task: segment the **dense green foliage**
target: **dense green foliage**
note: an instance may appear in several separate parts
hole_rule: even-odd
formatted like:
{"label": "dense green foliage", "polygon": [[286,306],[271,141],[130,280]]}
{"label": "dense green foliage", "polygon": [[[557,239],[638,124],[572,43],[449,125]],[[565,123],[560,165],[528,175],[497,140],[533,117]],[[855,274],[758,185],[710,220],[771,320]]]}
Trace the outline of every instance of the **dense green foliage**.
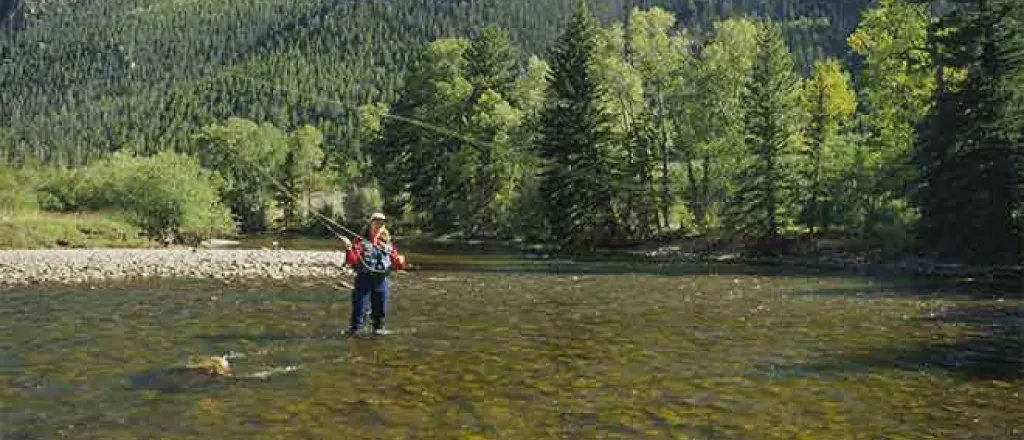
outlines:
{"label": "dense green foliage", "polygon": [[[279,0],[233,0],[213,2],[158,0],[112,0],[99,2],[19,0],[7,3],[0,19],[0,154],[15,161],[32,160],[77,166],[114,149],[144,150],[186,147],[191,131],[236,115],[289,130],[311,123],[323,132],[332,157],[342,163],[360,155],[354,107],[368,102],[396,102],[403,76],[424,40],[459,36],[488,25],[511,30],[512,39],[527,53],[542,53],[552,43],[572,8],[572,0],[538,0],[453,2],[434,0],[367,1]],[[708,29],[715,18],[745,13],[764,13],[789,20],[787,30],[805,65],[823,54],[842,55],[846,50],[842,42],[867,0],[835,2],[818,0],[667,0],[655,2],[678,14],[682,26]],[[601,21],[622,19],[633,4],[624,1],[590,0]]]}
{"label": "dense green foliage", "polygon": [[616,164],[621,162],[615,155],[608,127],[610,118],[601,106],[607,90],[602,87],[593,70],[596,63],[598,30],[596,23],[586,8],[580,7],[574,14],[567,30],[552,52],[552,67],[547,104],[542,112],[537,147],[538,154],[545,162],[541,169],[541,191],[546,197],[546,210],[551,237],[559,243],[568,244],[581,240],[592,245],[610,234],[614,219],[612,186],[617,179]]}
{"label": "dense green foliage", "polygon": [[[760,245],[761,251],[782,251],[778,239],[805,230],[813,237],[838,230],[847,231],[884,255],[954,249],[938,256],[1013,263],[1020,257],[1018,146],[1020,142],[1020,73],[1013,49],[993,49],[988,71],[958,64],[948,72],[952,88],[938,92],[934,56],[925,43],[953,29],[919,5],[890,0],[870,9],[848,42],[864,63],[853,76],[839,59],[821,59],[802,80],[778,24],[741,18],[718,22],[709,38],[697,39],[691,32],[673,28],[673,17],[662,10],[634,11],[625,25],[598,26],[579,9],[548,57],[551,71],[546,86],[534,85],[546,100],[532,135],[534,148],[518,145],[514,157],[536,156],[540,163],[519,162],[524,174],[537,176],[536,185],[519,190],[544,204],[534,215],[543,215],[544,237],[557,243],[594,247],[623,239],[648,237],[653,224],[660,230],[682,228],[704,233],[724,232]],[[401,194],[415,198],[451,184],[448,176],[425,178],[424,170],[458,156],[441,148],[453,139],[443,133],[439,139],[420,141],[414,169],[394,170],[391,179],[408,184],[389,186],[384,195],[403,207]],[[945,169],[957,173],[928,184],[936,172],[914,164],[915,153],[959,137],[971,144],[989,142],[989,159],[948,163]],[[958,93],[964,105],[976,105],[975,118],[991,115],[972,128],[956,124],[958,136],[944,136],[947,124],[921,125],[937,97],[945,101],[947,93]],[[458,49],[418,63],[418,71],[449,75],[464,71],[467,58]],[[423,99],[422,87],[414,87],[419,104],[438,126],[451,119],[435,106],[443,101]],[[1003,16],[1006,42],[1019,37],[1019,25],[1008,12]],[[972,224],[971,245],[942,237]],[[433,230],[475,233],[454,223],[423,222]],[[437,198],[410,204],[412,212],[438,208]],[[407,127],[404,136],[439,136],[433,129]],[[401,149],[403,138],[385,136],[383,146]],[[955,203],[979,203],[974,211],[956,210]],[[450,48],[468,47],[470,40],[446,40]],[[984,75],[998,75],[998,85],[985,86]],[[931,144],[915,144],[916,138],[933,139]],[[469,195],[477,188],[471,185],[459,194]],[[922,214],[920,236],[913,236]],[[1011,158],[995,164],[994,157]]]}
{"label": "dense green foliage", "polygon": [[67,5],[82,17],[72,21],[60,7],[26,15],[23,2],[8,11],[2,66],[0,145],[8,162],[79,166],[116,151],[144,156],[168,150],[188,154],[219,178],[219,195],[244,231],[265,230],[276,218],[285,227],[309,226],[313,210],[356,224],[370,210],[384,209],[406,226],[443,234],[529,238],[589,249],[678,231],[734,237],[768,251],[781,251],[779,239],[844,234],[887,256],[917,251],[949,258],[1012,263],[1021,259],[1024,105],[1022,8],[1014,2],[881,0],[862,12],[866,2],[757,1],[664,1],[665,10],[643,2],[544,2],[403,3],[236,0],[197,8],[189,2],[121,1]]}
{"label": "dense green foliage", "polygon": [[741,162],[742,169],[738,176],[738,184],[731,205],[730,219],[740,233],[758,241],[761,247],[769,246],[779,236],[782,228],[795,223],[796,203],[800,200],[797,170],[803,165],[799,160],[801,116],[799,102],[799,78],[794,74],[792,62],[779,29],[774,24],[764,24],[758,30],[757,46],[758,50],[743,98],[745,143],[747,158]]}
{"label": "dense green foliage", "polygon": [[40,204],[42,208],[57,211],[77,212],[84,211],[115,211],[121,213],[128,222],[138,227],[151,236],[163,238],[169,234],[183,234],[200,239],[230,232],[235,229],[228,211],[221,203],[217,190],[219,183],[217,177],[201,167],[197,159],[170,152],[163,152],[147,158],[134,157],[119,153],[81,169],[69,171],[47,182],[41,187]]}
{"label": "dense green foliage", "polygon": [[138,227],[125,220],[123,214],[110,212],[81,214],[77,213],[68,214],[39,211],[40,195],[46,201],[45,194],[40,191],[41,187],[52,184],[64,172],[53,170],[31,169],[26,168],[16,169],[0,165],[0,249],[17,249],[59,247],[135,247],[145,245],[148,241]]}
{"label": "dense green foliage", "polygon": [[848,146],[856,140],[850,137],[850,127],[857,103],[849,76],[836,59],[826,59],[815,64],[812,74],[803,84],[803,103],[809,119],[805,128],[806,161],[802,178],[805,185],[802,197],[804,201],[801,218],[813,236],[817,228],[828,229],[832,224],[841,223],[844,213],[841,208],[849,205],[850,192],[844,185],[848,176],[854,156],[854,150]]}
{"label": "dense green foliage", "polygon": [[[1024,179],[1024,6],[1014,1],[965,1],[959,1],[960,8],[936,24],[936,28],[946,30],[934,38],[932,48],[941,58],[934,74],[944,82],[937,94],[938,101],[923,131],[916,158],[923,176],[917,199],[924,215],[920,227],[921,241],[940,255],[964,256],[981,261],[1020,261],[1024,252],[1024,194],[1021,190]],[[948,68],[966,70],[966,78],[958,83],[946,84],[943,72]]]}
{"label": "dense green foliage", "polygon": [[266,230],[269,210],[275,200],[283,209],[283,222],[286,228],[297,224],[300,195],[309,195],[315,188],[317,170],[322,166],[323,154],[321,147],[323,136],[316,128],[305,126],[291,133],[286,133],[274,126],[266,123],[261,124],[238,118],[231,118],[222,124],[215,124],[204,128],[195,138],[194,151],[203,167],[216,171],[226,180],[225,185],[221,192],[225,201],[239,220],[242,230],[246,232]]}

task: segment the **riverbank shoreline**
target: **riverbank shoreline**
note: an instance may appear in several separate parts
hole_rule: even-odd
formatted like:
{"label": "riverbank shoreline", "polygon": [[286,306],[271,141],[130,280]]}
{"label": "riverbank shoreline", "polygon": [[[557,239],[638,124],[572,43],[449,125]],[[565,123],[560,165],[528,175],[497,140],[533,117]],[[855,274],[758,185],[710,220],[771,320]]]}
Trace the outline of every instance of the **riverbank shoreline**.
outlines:
{"label": "riverbank shoreline", "polygon": [[334,278],[352,276],[352,269],[343,266],[344,254],[339,251],[264,250],[241,249],[110,249],[22,250],[0,250],[0,286],[55,284],[80,284],[102,281],[159,278],[198,278],[230,280],[264,278],[275,279],[298,278]]}
{"label": "riverbank shoreline", "polygon": [[[344,279],[353,275],[352,269],[343,266],[344,254],[339,249],[297,250],[270,247],[225,249],[215,247],[208,248],[123,249],[119,248],[16,250],[0,250],[0,286],[39,285],[53,284],[70,285],[107,281],[158,279],[213,279],[217,280],[288,279]],[[529,267],[571,266],[598,264],[653,264],[660,267],[676,265],[709,264],[723,268],[737,266],[807,269],[846,273],[852,276],[921,277],[994,287],[1011,292],[1024,292],[1024,276],[1019,268],[976,267],[957,265],[944,265],[922,260],[903,260],[899,262],[877,263],[844,259],[803,257],[753,258],[734,254],[692,253],[663,248],[658,251],[601,252],[585,256],[558,258],[541,253],[502,254],[493,259],[485,255],[477,255],[470,263],[474,267],[533,265]],[[425,259],[422,269],[450,267],[456,269],[461,265],[456,261],[449,261],[442,256],[447,251],[439,246],[433,256],[413,254],[415,260]],[[462,248],[462,252],[456,251],[455,260],[475,253],[470,249]]]}

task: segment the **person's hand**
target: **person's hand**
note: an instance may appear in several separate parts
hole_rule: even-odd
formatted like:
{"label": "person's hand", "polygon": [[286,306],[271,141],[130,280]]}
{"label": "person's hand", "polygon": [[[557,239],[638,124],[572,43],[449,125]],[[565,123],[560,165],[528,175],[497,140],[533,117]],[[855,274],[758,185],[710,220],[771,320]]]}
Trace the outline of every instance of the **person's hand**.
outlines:
{"label": "person's hand", "polygon": [[340,237],[340,239],[346,249],[350,247],[351,247],[352,243],[351,240],[346,237]]}

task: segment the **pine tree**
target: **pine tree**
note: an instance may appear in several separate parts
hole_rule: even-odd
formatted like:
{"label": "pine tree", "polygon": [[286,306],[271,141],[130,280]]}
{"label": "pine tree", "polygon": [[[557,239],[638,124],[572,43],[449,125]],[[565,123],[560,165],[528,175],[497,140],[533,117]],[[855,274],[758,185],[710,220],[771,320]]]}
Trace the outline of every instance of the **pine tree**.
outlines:
{"label": "pine tree", "polygon": [[919,236],[923,248],[943,256],[985,263],[1019,263],[1022,255],[1021,201],[1022,138],[1024,134],[1024,109],[1021,94],[1024,87],[1024,32],[1021,28],[1021,6],[1016,2],[1004,0],[965,0],[945,21],[952,31],[941,43],[951,65],[967,67],[967,78],[961,90],[939,90],[936,107],[917,146],[916,161],[921,170],[922,180],[916,199],[922,213]]}
{"label": "pine tree", "polygon": [[498,199],[507,187],[511,166],[508,160],[508,141],[511,131],[518,128],[520,116],[518,111],[508,104],[514,100],[516,83],[519,75],[518,66],[519,51],[512,43],[506,30],[488,26],[470,41],[469,47],[464,55],[466,62],[466,77],[473,88],[461,117],[462,131],[483,142],[463,143],[457,157],[458,163],[455,172],[459,177],[461,192],[452,196],[459,200],[460,210],[460,221],[463,231],[470,235],[493,234],[497,229],[497,222],[500,209]]}
{"label": "pine tree", "polygon": [[[467,42],[460,39],[441,39],[426,45],[407,76],[403,96],[391,111],[403,119],[390,118],[384,129],[385,135],[381,141],[382,147],[374,159],[379,173],[391,173],[382,186],[389,198],[408,196],[409,205],[420,215],[423,225],[437,231],[448,231],[457,224],[454,203],[460,189],[458,179],[453,179],[449,162],[453,155],[461,150],[463,143],[460,139],[438,132],[438,129],[457,130],[465,112],[464,108],[471,92],[471,86],[465,78],[465,53]],[[403,206],[389,204],[388,208],[397,210]],[[415,119],[419,124],[408,123]]]}
{"label": "pine tree", "polygon": [[465,56],[467,62],[466,69],[467,80],[475,87],[470,102],[470,107],[475,104],[485,90],[489,89],[508,99],[512,94],[518,74],[519,51],[514,47],[506,30],[494,27],[486,27],[472,39]]}
{"label": "pine tree", "polygon": [[947,239],[957,235],[958,210],[956,198],[950,196],[956,193],[956,182],[948,179],[955,163],[952,157],[959,137],[964,128],[962,88],[947,84],[948,70],[967,67],[967,52],[956,35],[965,26],[958,14],[948,14],[929,28],[929,48],[935,63],[934,75],[937,86],[932,110],[918,127],[912,162],[918,169],[919,181],[911,191],[911,200],[920,211],[921,217],[916,229],[920,249],[939,255],[951,255],[956,252],[949,247],[953,240]]}
{"label": "pine tree", "polygon": [[800,128],[799,85],[790,53],[778,25],[766,21],[760,25],[757,46],[759,50],[756,56],[752,73],[744,94],[746,145],[749,156],[739,176],[738,189],[732,204],[731,222],[737,231],[746,237],[756,240],[758,250],[766,251],[779,234],[782,227],[794,218],[797,185],[796,162]]}
{"label": "pine tree", "polygon": [[536,141],[537,153],[544,162],[541,172],[541,192],[547,196],[546,212],[553,240],[563,246],[586,245],[593,248],[611,228],[612,181],[616,178],[608,150],[608,118],[599,105],[603,98],[603,92],[591,72],[596,47],[597,23],[582,1],[577,4],[568,28],[552,50],[550,62],[552,72],[549,79],[548,98],[542,111],[539,134]]}
{"label": "pine tree", "polygon": [[298,182],[299,178],[296,153],[294,149],[289,149],[285,156],[284,162],[281,167],[279,181],[281,186],[275,194],[275,199],[282,210],[282,215],[281,222],[284,229],[289,230],[293,228],[298,222],[297,204],[291,195],[298,193]]}

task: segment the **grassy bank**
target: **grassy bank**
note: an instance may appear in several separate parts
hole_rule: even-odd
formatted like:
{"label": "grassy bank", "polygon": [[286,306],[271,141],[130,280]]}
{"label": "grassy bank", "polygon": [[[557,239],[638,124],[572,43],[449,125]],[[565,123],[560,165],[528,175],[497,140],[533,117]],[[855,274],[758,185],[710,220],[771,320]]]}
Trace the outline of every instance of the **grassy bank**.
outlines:
{"label": "grassy bank", "polygon": [[59,247],[144,247],[150,242],[179,237],[193,243],[214,236],[232,233],[235,228],[229,211],[218,198],[219,182],[214,174],[201,168],[196,157],[173,153],[162,153],[150,156],[135,156],[118,153],[77,169],[64,169],[29,167],[14,168],[0,164],[0,248],[29,249]]}
{"label": "grassy bank", "polygon": [[98,213],[76,214],[67,214],[32,211],[27,211],[0,217],[0,249],[92,248],[129,248],[148,247],[151,242],[142,236],[138,228],[112,215]]}

